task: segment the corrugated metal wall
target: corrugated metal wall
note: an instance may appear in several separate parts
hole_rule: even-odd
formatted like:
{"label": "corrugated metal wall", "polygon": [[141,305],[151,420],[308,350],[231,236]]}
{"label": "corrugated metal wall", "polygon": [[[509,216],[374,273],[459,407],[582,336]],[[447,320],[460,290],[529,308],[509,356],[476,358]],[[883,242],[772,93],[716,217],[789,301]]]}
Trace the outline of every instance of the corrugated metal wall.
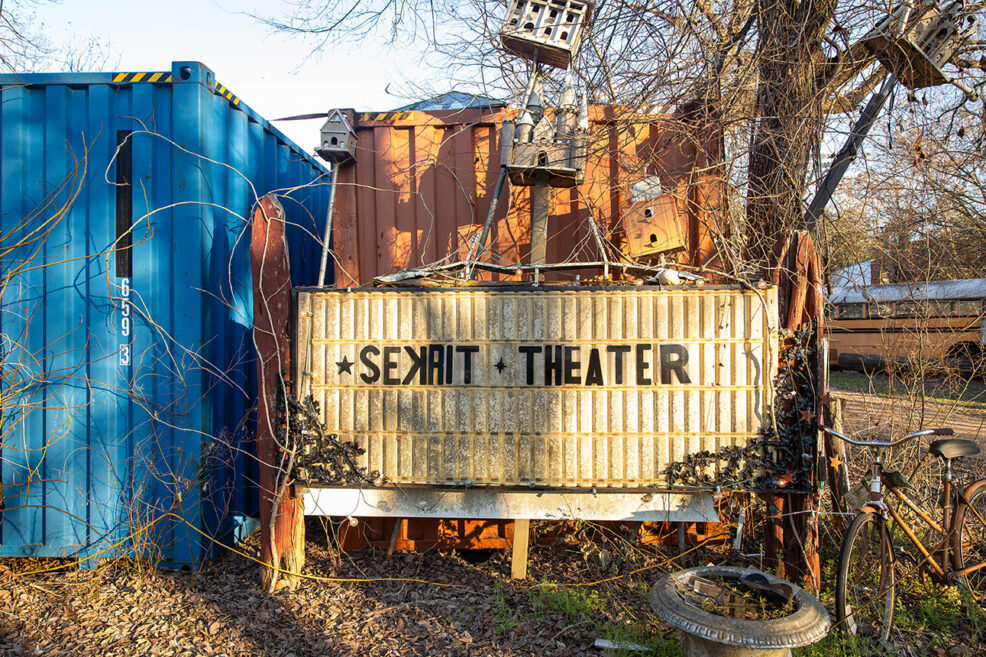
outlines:
{"label": "corrugated metal wall", "polygon": [[[351,114],[358,139],[357,164],[341,167],[336,200],[334,247],[339,256],[336,269],[336,284],[348,286],[368,283],[376,276],[437,261],[451,254],[452,261],[466,257],[469,239],[482,230],[499,170],[499,126],[512,112],[484,113],[480,110],[451,111]],[[552,190],[547,261],[597,260],[599,256],[586,219],[591,214],[614,245],[622,244],[621,206],[626,203],[629,184],[645,176],[660,175],[663,187],[680,195],[687,209],[688,247],[680,261],[714,266],[718,257],[712,237],[719,230],[726,208],[720,171],[721,135],[718,126],[700,125],[683,115],[622,115],[616,107],[593,107],[590,112],[591,136],[585,182],[576,188]],[[530,248],[530,188],[514,187],[500,199],[491,236],[493,259],[502,264],[528,261]]]}
{"label": "corrugated metal wall", "polygon": [[[256,471],[248,411],[254,402],[255,378],[248,218],[257,194],[300,187],[281,200],[293,224],[289,231],[295,283],[314,284],[318,266],[320,234],[328,198],[326,170],[214,80],[212,71],[196,62],[176,62],[168,72],[0,76],[0,229],[2,385],[0,475],[4,508],[0,525],[0,555],[89,555],[132,536],[109,555],[137,550],[176,563],[193,563],[207,554],[208,544],[195,530],[212,535],[229,531],[234,515],[256,511]],[[189,522],[155,520],[167,511],[184,517]],[[130,142],[113,159],[120,139]]]}
{"label": "corrugated metal wall", "polygon": [[298,369],[306,370],[309,352],[311,381],[296,373],[296,389],[312,393],[328,431],[365,449],[361,464],[395,484],[479,484],[513,486],[645,488],[665,485],[663,469],[693,453],[746,444],[758,437],[776,365],[767,320],[776,316],[776,289],[623,287],[522,290],[510,289],[456,289],[299,291],[297,298]]}

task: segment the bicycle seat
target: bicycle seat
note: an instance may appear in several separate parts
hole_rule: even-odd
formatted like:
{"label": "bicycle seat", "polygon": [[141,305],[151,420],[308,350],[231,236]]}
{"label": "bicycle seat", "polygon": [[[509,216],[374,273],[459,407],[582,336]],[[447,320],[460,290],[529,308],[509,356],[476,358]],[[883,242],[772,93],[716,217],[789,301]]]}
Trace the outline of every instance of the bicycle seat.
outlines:
{"label": "bicycle seat", "polygon": [[930,454],[947,460],[961,457],[978,455],[981,451],[979,445],[971,440],[953,438],[937,440],[932,442],[929,447]]}

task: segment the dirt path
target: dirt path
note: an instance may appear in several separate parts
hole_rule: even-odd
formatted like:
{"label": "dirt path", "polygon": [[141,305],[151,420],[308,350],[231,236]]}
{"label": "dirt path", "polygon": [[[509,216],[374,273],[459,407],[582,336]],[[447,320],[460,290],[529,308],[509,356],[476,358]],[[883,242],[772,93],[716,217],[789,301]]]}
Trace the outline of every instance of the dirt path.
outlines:
{"label": "dirt path", "polygon": [[871,429],[887,432],[892,436],[899,437],[911,431],[923,428],[952,427],[956,436],[986,442],[986,414],[979,410],[952,404],[929,402],[921,403],[899,398],[857,392],[835,391],[832,395],[845,400],[845,416],[846,428],[853,432]]}

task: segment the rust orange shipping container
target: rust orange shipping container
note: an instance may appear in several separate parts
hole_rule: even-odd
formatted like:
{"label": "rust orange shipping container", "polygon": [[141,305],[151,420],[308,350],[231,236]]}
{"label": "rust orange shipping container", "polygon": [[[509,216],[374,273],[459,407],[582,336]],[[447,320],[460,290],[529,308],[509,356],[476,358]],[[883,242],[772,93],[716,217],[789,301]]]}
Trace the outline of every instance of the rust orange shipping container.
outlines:
{"label": "rust orange shipping container", "polygon": [[[336,287],[371,286],[375,277],[430,264],[465,260],[472,240],[482,233],[500,166],[500,128],[503,121],[515,117],[514,110],[487,111],[470,109],[428,112],[347,113],[357,137],[357,162],[339,167],[333,223]],[[685,249],[668,257],[671,262],[715,268],[723,259],[716,247],[726,209],[721,163],[722,139],[719,129],[682,114],[629,114],[614,107],[590,108],[590,140],[585,182],[575,188],[552,189],[546,262],[600,261],[601,255],[591,231],[590,217],[600,226],[602,238],[611,244],[605,256],[615,261],[626,246],[623,220],[630,205],[629,184],[654,176],[677,214]],[[420,518],[405,520],[373,518],[346,532],[346,547],[357,547],[367,540],[384,545],[395,537],[397,549],[420,549],[439,544],[449,547],[504,548],[512,542],[511,521]],[[506,186],[499,202],[482,261],[505,265],[530,263],[531,188]],[[570,280],[574,275],[599,276],[598,269],[549,274],[554,281]],[[486,280],[501,276],[481,273]]]}
{"label": "rust orange shipping container", "polygon": [[[500,163],[499,129],[504,119],[514,117],[514,111],[485,112],[473,109],[426,112],[349,113],[357,135],[357,163],[340,166],[334,216],[333,248],[337,256],[335,277],[337,287],[369,285],[374,277],[424,265],[465,259],[471,239],[480,233],[491,202]],[[552,189],[547,256],[547,262],[595,261],[601,258],[588,223],[591,215],[614,248],[609,257],[624,246],[622,216],[629,203],[628,185],[645,177],[656,176],[679,210],[687,248],[671,258],[679,263],[714,267],[721,257],[715,247],[726,210],[721,164],[722,140],[720,130],[681,114],[623,114],[614,107],[591,107],[589,159],[584,183],[571,189]],[[530,247],[530,187],[512,187],[501,196],[483,260],[501,264],[528,263]]]}

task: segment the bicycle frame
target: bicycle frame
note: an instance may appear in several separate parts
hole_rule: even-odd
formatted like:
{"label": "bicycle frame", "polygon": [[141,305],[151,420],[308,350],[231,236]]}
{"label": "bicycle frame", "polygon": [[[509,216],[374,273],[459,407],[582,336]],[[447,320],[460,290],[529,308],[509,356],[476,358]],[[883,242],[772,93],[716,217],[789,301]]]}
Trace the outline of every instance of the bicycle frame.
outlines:
{"label": "bicycle frame", "polygon": [[[943,486],[941,523],[936,522],[928,513],[916,505],[902,489],[887,485],[887,490],[941,537],[941,546],[929,549],[907,522],[886,500],[883,491],[884,484],[883,449],[879,449],[875,460],[871,467],[870,500],[866,506],[883,517],[888,522],[892,520],[904,533],[908,539],[923,555],[924,559],[919,565],[928,564],[935,574],[943,583],[948,583],[956,577],[963,576],[986,567],[986,562],[975,564],[957,571],[951,567],[955,564],[950,538],[960,529],[954,525],[956,515],[955,510],[964,505],[979,517],[985,526],[986,521],[966,498],[964,492],[957,487],[953,487],[953,475],[950,461],[945,461],[945,471],[942,477]],[[933,556],[940,551],[941,563]],[[923,459],[912,475],[919,470],[924,461]]]}

